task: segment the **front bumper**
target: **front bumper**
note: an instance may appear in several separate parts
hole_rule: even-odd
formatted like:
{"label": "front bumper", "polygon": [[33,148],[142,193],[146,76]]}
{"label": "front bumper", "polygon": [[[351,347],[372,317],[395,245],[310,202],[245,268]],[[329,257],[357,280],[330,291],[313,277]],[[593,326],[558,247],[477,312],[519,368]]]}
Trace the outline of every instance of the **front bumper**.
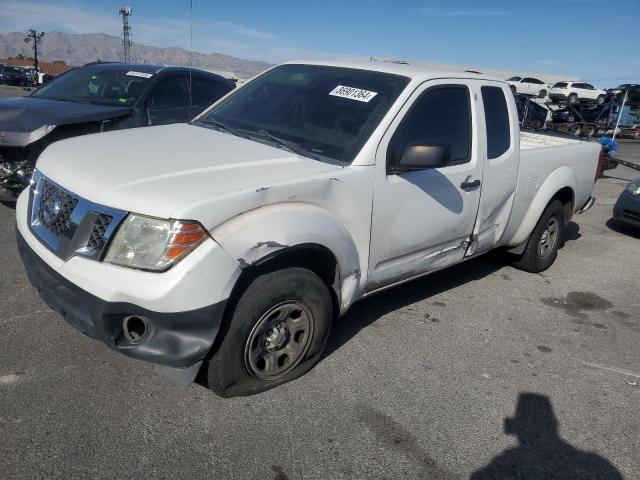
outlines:
{"label": "front bumper", "polygon": [[[186,381],[185,376],[193,380],[202,361],[211,348],[218,332],[223,316],[226,300],[196,310],[170,313],[152,311],[130,303],[104,301],[65,279],[44,262],[31,248],[19,232],[17,232],[17,244],[29,279],[47,305],[62,316],[68,323],[85,334],[102,342],[112,349],[131,357],[155,363],[175,369],[184,369],[186,376],[179,371],[167,373],[177,379]],[[123,318],[134,315],[146,318],[149,322],[149,331],[141,343],[133,343],[123,333]]]}
{"label": "front bumper", "polygon": [[636,197],[627,191],[625,190],[621,194],[613,208],[613,215],[615,219],[622,221],[626,223],[640,227],[640,197]]}

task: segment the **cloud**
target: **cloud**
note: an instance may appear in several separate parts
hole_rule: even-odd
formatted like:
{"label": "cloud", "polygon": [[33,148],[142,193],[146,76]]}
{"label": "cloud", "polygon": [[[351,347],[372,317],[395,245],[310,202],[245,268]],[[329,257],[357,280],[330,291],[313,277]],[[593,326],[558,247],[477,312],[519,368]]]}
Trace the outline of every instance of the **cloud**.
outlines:
{"label": "cloud", "polygon": [[420,8],[420,13],[426,16],[439,17],[465,17],[498,16],[503,16],[512,15],[516,12],[505,10],[483,9],[484,8],[474,9],[450,9],[433,6]]}
{"label": "cloud", "polygon": [[[288,53],[295,54],[296,48],[288,52],[288,43],[274,34],[245,25],[222,20],[194,19],[192,24],[188,19],[145,16],[142,11],[136,11],[131,20],[133,42],[160,47],[179,47],[207,53],[215,52],[276,62],[298,57],[288,57]],[[47,31],[56,30],[68,33],[104,33],[116,36],[121,35],[121,20],[114,9],[111,16],[79,4],[58,5],[34,1],[0,0],[2,4],[2,14],[0,18],[0,31],[21,31],[30,28]],[[324,53],[309,51],[307,57],[316,58]]]}

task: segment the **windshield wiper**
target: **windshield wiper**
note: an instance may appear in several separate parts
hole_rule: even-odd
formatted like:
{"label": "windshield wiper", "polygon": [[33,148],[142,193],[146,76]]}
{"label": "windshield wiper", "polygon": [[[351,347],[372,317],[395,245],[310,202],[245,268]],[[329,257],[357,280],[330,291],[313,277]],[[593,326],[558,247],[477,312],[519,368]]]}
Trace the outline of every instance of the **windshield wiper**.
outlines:
{"label": "windshield wiper", "polygon": [[234,128],[230,127],[224,123],[214,119],[210,118],[206,119],[201,119],[196,122],[201,123],[207,125],[211,125],[218,130],[237,136],[244,138],[247,138],[247,135]]}
{"label": "windshield wiper", "polygon": [[273,135],[269,132],[263,129],[256,131],[255,134],[258,138],[270,141],[278,146],[298,155],[303,156],[317,160],[321,161],[320,157],[308,151],[295,142],[289,141]]}

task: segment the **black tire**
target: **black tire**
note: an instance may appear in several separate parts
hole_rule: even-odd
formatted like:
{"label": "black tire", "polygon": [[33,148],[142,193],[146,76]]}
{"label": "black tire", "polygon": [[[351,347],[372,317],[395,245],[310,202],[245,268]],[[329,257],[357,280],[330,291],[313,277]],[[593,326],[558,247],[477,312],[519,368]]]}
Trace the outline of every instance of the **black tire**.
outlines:
{"label": "black tire", "polygon": [[585,125],[582,129],[581,133],[585,138],[589,138],[593,137],[596,131],[596,127],[593,125]]}
{"label": "black tire", "polygon": [[[513,263],[516,268],[529,272],[536,273],[541,272],[549,268],[554,262],[557,256],[558,249],[562,243],[565,223],[565,213],[563,204],[560,201],[556,200],[549,204],[546,208],[529,238],[524,253],[519,256]],[[551,239],[548,228],[549,229],[551,222],[555,222],[556,228],[553,238],[553,242],[548,245],[548,250],[540,251],[546,231],[547,233],[547,240]]]}
{"label": "black tire", "polygon": [[541,89],[543,90],[540,90],[539,94],[539,98],[545,98],[547,94],[547,91],[545,89]]}
{"label": "black tire", "polygon": [[596,104],[601,105],[605,102],[605,96],[603,95],[599,95],[596,99]]}
{"label": "black tire", "polygon": [[230,315],[230,322],[227,332],[206,366],[206,380],[209,388],[221,397],[247,396],[259,393],[302,376],[318,362],[327,342],[333,317],[333,304],[328,288],[318,276],[309,270],[295,267],[262,274],[256,277],[243,292]]}
{"label": "black tire", "polygon": [[512,93],[515,93],[513,94],[517,93],[516,87],[514,85],[510,85],[510,90],[511,88]]}
{"label": "black tire", "polygon": [[569,104],[574,104],[578,102],[578,97],[576,93],[571,93],[568,97],[567,99]]}
{"label": "black tire", "polygon": [[570,126],[568,131],[569,135],[573,136],[574,137],[579,137],[581,134],[582,130],[582,126],[579,124],[574,124]]}

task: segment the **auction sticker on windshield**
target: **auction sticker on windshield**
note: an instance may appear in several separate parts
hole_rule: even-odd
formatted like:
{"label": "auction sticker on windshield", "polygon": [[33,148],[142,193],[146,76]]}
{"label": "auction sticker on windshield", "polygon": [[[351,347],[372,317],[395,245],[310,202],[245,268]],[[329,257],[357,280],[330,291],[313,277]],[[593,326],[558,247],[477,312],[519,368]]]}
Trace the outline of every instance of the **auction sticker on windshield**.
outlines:
{"label": "auction sticker on windshield", "polygon": [[329,94],[329,95],[341,97],[359,101],[367,103],[376,96],[378,92],[370,91],[347,86],[337,85]]}
{"label": "auction sticker on windshield", "polygon": [[135,76],[145,78],[150,78],[154,75],[150,73],[149,73],[133,71],[130,71],[126,73],[126,75],[131,76]]}

